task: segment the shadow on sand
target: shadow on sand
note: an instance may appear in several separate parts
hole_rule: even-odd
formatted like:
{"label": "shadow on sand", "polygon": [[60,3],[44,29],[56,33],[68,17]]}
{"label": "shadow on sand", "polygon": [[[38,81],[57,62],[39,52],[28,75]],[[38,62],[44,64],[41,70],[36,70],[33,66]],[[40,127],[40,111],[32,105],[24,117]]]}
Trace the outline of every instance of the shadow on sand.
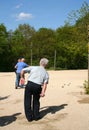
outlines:
{"label": "shadow on sand", "polygon": [[0,117],[0,126],[3,126],[1,127],[8,125],[16,120],[18,118],[16,116],[20,115],[22,113],[15,113],[15,114],[8,116],[6,116]]}
{"label": "shadow on sand", "polygon": [[55,106],[50,106],[42,107],[40,112],[41,118],[48,114],[49,113],[54,114],[58,111],[65,108],[65,106],[69,105],[67,104],[61,104],[63,105]]}
{"label": "shadow on sand", "polygon": [[0,96],[0,100],[2,100],[7,99],[10,95],[3,97]]}

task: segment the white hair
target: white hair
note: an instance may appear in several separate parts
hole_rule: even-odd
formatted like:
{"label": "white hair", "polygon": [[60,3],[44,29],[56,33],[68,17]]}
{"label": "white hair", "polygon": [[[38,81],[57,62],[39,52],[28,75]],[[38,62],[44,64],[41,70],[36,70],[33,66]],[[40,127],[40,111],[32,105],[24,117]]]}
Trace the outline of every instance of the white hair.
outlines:
{"label": "white hair", "polygon": [[40,61],[40,65],[45,66],[48,64],[49,60],[46,58],[42,58]]}
{"label": "white hair", "polygon": [[25,59],[26,58],[21,58],[21,62],[22,60],[24,63]]}

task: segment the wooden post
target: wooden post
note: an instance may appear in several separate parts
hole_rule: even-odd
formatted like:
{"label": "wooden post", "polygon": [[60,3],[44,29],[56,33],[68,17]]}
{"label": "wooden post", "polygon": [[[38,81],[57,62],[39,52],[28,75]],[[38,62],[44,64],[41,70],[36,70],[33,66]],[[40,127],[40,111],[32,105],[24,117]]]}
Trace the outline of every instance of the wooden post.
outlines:
{"label": "wooden post", "polygon": [[32,65],[32,58],[33,60],[32,48],[33,46],[31,41],[31,67]]}
{"label": "wooden post", "polygon": [[88,32],[88,88],[89,86],[89,24],[87,28]]}
{"label": "wooden post", "polygon": [[55,49],[54,56],[54,70],[56,70],[56,51]]}

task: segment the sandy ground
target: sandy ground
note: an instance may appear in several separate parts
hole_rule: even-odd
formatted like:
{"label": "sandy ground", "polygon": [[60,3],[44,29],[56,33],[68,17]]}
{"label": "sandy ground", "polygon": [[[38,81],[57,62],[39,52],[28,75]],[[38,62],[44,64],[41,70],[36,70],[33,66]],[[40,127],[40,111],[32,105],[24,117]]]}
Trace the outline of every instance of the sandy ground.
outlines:
{"label": "sandy ground", "polygon": [[[15,73],[0,73],[0,84],[1,82],[0,89],[0,130],[89,130],[89,95],[84,94],[84,87],[83,85],[84,81],[88,79],[88,71],[86,70],[67,70],[65,71],[48,71],[50,78],[48,87],[46,92],[46,96],[40,100],[41,104],[40,108],[40,112],[42,117],[43,118],[38,121],[28,122],[25,117],[24,112],[24,107],[23,103],[24,97],[24,89],[18,88],[20,89],[15,89]],[[29,74],[26,74],[26,80],[28,75]]]}

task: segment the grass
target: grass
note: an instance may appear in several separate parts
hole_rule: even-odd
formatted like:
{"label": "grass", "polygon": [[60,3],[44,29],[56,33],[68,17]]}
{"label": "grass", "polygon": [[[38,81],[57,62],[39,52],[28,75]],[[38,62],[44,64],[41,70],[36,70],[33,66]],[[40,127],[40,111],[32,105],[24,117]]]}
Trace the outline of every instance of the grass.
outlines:
{"label": "grass", "polygon": [[83,85],[85,89],[86,94],[89,94],[89,88],[88,81],[85,80],[83,84]]}

